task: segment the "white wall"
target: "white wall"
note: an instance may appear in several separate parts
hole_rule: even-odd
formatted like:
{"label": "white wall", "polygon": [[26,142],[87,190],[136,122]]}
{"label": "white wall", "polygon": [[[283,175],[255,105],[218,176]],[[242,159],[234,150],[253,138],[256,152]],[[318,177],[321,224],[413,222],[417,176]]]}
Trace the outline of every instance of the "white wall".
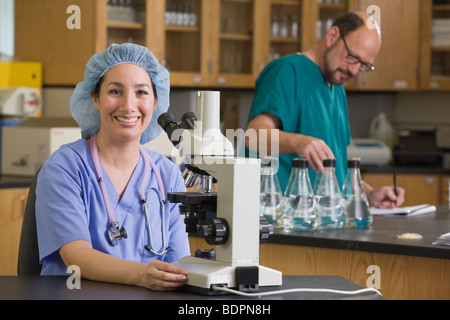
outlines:
{"label": "white wall", "polygon": [[0,0],[0,56],[7,56],[11,57],[14,56],[14,0]]}

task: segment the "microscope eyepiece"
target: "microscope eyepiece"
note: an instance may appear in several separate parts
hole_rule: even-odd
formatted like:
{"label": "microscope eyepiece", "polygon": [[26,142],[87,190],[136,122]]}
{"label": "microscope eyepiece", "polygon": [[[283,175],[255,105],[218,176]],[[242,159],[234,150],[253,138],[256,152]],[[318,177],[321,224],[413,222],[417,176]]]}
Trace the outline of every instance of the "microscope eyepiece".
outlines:
{"label": "microscope eyepiece", "polygon": [[175,130],[179,128],[179,124],[175,121],[174,117],[171,113],[167,112],[162,114],[158,117],[158,123],[167,134],[169,139],[172,140],[172,135]]}
{"label": "microscope eyepiece", "polygon": [[172,114],[168,112],[161,114],[158,119],[158,123],[166,132],[166,128],[169,124],[174,123],[175,125],[177,124]]}
{"label": "microscope eyepiece", "polygon": [[186,129],[194,129],[195,123],[195,122],[197,119],[197,117],[195,113],[193,112],[187,112],[182,116],[181,120],[184,125]]}
{"label": "microscope eyepiece", "polygon": [[185,113],[182,117],[181,123],[178,124],[175,120],[173,114],[167,112],[160,115],[157,122],[167,134],[170,140],[176,145],[177,145],[179,141],[172,141],[172,135],[175,130],[180,129],[186,129],[190,130],[195,128],[195,122],[198,118],[194,112],[189,112]]}

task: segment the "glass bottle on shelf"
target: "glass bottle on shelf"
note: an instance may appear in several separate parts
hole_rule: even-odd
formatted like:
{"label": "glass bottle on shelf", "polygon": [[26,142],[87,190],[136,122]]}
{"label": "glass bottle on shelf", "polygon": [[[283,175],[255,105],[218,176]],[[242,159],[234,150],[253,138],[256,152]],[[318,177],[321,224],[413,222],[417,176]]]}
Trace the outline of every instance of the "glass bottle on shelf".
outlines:
{"label": "glass bottle on shelf", "polygon": [[299,1],[283,1],[285,2],[272,1],[270,9],[271,20],[270,29],[268,36],[270,37],[270,49],[268,58],[269,62],[284,56],[293,54],[301,51],[300,32],[301,27],[299,18],[303,14],[301,13],[302,7]]}
{"label": "glass bottle on shelf", "polygon": [[316,217],[315,198],[310,181],[308,171],[309,162],[306,160],[297,158],[292,160],[292,167],[289,182],[285,192],[285,212],[283,220],[283,226],[285,231],[291,230],[312,230],[316,228]]}
{"label": "glass bottle on shelf", "polygon": [[[169,0],[166,2],[165,23],[164,48],[160,51],[164,52],[161,60],[166,68],[170,70],[171,74],[171,83],[175,83],[179,82],[183,83],[190,82],[201,83],[202,79],[202,65],[201,56],[199,53],[204,37],[200,24],[203,7],[201,1],[197,0],[183,1]],[[183,54],[180,54],[179,47],[183,47]]]}
{"label": "glass bottle on shelf", "polygon": [[450,26],[450,1],[439,1],[435,0],[433,3],[433,13],[431,19],[431,73],[433,80],[450,81],[450,32],[449,34]]}
{"label": "glass bottle on shelf", "polygon": [[260,214],[267,219],[268,223],[274,226],[278,226],[281,221],[284,212],[283,207],[283,201],[282,192],[277,175],[278,165],[278,159],[274,157],[263,157],[261,162],[262,170],[260,197]]}
{"label": "glass bottle on shelf", "polygon": [[[238,75],[244,77],[244,79],[251,79],[253,70],[252,59],[254,54],[253,50],[254,34],[254,22],[253,15],[255,6],[253,1],[226,1],[222,0],[220,3],[220,13],[221,15],[219,41],[219,50],[218,59],[219,57],[218,73],[222,75],[218,77],[218,83],[222,84],[226,82],[227,76],[224,74],[233,74],[234,79],[239,79],[234,76]],[[242,81],[242,79],[236,81]]]}
{"label": "glass bottle on shelf", "polygon": [[290,37],[293,38],[298,38],[298,19],[296,14],[292,15],[290,25]]}
{"label": "glass bottle on shelf", "polygon": [[318,212],[319,222],[320,223],[319,227],[323,229],[328,229],[343,228],[347,223],[342,197],[335,173],[336,159],[325,159],[323,161],[324,171],[319,184],[316,195]]}
{"label": "glass bottle on shelf", "polygon": [[349,226],[353,226],[356,228],[362,228],[370,226],[373,220],[369,210],[369,203],[362,184],[360,169],[360,159],[353,159],[348,161],[348,167],[347,176],[343,187],[342,194],[344,201],[345,210]]}

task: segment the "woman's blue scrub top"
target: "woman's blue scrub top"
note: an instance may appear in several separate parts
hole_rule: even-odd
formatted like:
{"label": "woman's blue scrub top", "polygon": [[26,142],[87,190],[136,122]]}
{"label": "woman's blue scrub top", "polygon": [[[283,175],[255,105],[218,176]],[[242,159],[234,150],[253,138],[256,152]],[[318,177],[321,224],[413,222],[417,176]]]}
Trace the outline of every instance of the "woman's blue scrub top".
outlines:
{"label": "woman's blue scrub top", "polygon": [[[42,167],[38,177],[36,192],[36,216],[40,261],[43,267],[40,275],[67,275],[67,269],[59,254],[59,249],[66,244],[78,240],[90,241],[94,249],[125,260],[147,263],[154,259],[172,262],[190,254],[188,239],[183,218],[179,213],[178,205],[165,201],[165,237],[172,250],[161,257],[146,250],[145,246],[149,244],[146,220],[140,197],[140,191],[145,169],[142,155],[121,199],[103,167],[102,168],[106,186],[119,226],[126,229],[129,238],[119,240],[117,246],[111,246],[105,234],[111,226],[91,155],[85,139],[80,140],[63,146],[49,157]],[[155,174],[152,169],[146,190],[147,202],[154,250],[160,252],[163,247],[162,230],[161,192],[159,188]],[[186,192],[179,168],[164,156],[146,149],[159,171],[166,192]]]}

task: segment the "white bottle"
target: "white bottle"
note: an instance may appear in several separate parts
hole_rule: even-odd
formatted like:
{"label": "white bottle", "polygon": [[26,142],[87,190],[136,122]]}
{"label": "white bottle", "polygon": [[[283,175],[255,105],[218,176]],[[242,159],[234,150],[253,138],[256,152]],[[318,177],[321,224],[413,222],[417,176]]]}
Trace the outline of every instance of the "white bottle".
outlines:
{"label": "white bottle", "polygon": [[394,130],[391,124],[387,118],[385,113],[381,112],[371,121],[370,129],[369,133],[369,137],[384,142],[388,147],[392,149],[394,145]]}

